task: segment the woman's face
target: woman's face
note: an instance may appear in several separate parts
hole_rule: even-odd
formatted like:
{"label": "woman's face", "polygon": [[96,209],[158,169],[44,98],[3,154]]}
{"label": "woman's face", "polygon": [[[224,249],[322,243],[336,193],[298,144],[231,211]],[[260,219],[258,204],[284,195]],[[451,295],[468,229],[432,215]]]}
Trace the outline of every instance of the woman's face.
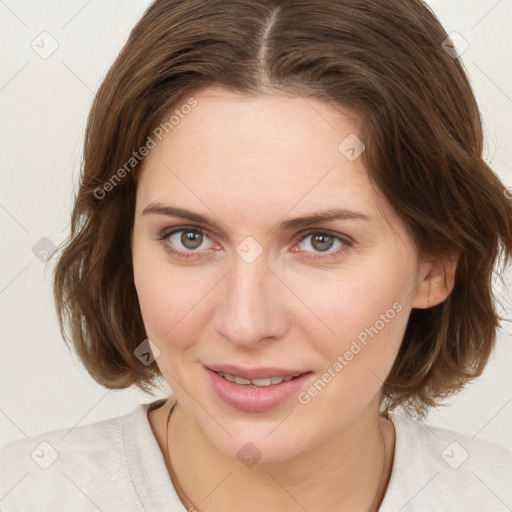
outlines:
{"label": "woman's face", "polygon": [[[363,418],[376,421],[379,392],[397,354],[411,308],[424,305],[426,296],[418,292],[425,269],[409,240],[404,223],[372,187],[358,154],[363,150],[356,126],[321,100],[275,96],[242,97],[215,87],[194,96],[196,107],[181,109],[179,119],[146,158],[138,184],[132,246],[135,284],[148,337],[158,348],[156,362],[189,417],[219,451],[233,458],[250,441],[265,461],[287,459],[340,435]],[[203,220],[186,218],[199,215]]]}

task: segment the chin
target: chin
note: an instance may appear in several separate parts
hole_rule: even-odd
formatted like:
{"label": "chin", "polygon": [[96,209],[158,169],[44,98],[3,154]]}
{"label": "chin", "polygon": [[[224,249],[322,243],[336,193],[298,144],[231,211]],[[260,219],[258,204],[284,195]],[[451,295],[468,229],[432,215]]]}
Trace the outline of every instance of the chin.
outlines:
{"label": "chin", "polygon": [[232,438],[221,437],[220,439],[215,436],[209,438],[210,443],[220,452],[227,457],[238,460],[247,467],[251,467],[256,464],[273,463],[287,461],[306,451],[308,447],[300,444],[300,440],[301,436],[291,436],[289,431],[283,430],[281,435],[274,434],[268,435],[268,430],[258,432],[254,429],[254,431],[248,434],[247,429],[241,429],[240,435],[236,435]]}

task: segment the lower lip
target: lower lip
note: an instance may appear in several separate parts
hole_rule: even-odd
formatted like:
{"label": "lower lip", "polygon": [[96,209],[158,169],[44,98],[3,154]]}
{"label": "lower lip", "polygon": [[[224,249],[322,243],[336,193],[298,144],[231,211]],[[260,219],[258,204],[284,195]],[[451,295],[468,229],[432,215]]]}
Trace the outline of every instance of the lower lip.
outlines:
{"label": "lower lip", "polygon": [[210,369],[205,368],[209,376],[212,387],[217,396],[228,405],[237,409],[248,412],[264,412],[272,409],[282,404],[295,395],[296,396],[299,392],[312,377],[313,373],[307,373],[289,381],[278,384],[265,387],[257,387],[246,385],[241,385],[228,381]]}

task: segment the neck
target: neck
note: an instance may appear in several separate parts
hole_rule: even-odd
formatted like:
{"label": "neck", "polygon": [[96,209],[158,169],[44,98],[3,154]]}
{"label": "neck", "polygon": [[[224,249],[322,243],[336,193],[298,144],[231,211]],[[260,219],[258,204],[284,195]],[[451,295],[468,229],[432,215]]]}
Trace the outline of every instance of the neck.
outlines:
{"label": "neck", "polygon": [[[169,422],[169,453],[172,464],[172,478],[181,499],[188,509],[206,512],[261,511],[262,507],[268,512],[297,509],[314,510],[320,512],[336,510],[347,511],[376,512],[383,498],[391,472],[394,449],[394,430],[390,421],[378,417],[373,407],[366,410],[344,431],[309,450],[285,461],[258,463],[251,467],[246,467],[238,460],[226,456],[215,448],[178,403],[174,409]],[[171,403],[164,408],[169,412]],[[162,417],[168,418],[162,410]]]}

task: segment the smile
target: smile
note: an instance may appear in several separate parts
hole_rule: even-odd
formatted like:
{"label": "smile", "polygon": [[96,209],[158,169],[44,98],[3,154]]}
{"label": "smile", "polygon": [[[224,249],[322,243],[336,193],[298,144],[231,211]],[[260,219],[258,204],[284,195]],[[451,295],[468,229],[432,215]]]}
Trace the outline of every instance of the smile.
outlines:
{"label": "smile", "polygon": [[231,375],[220,372],[215,372],[226,380],[237,384],[247,386],[266,387],[279,384],[283,382],[287,382],[295,378],[300,376],[300,374],[295,376],[279,377],[274,377],[259,379],[244,379],[246,378]]}
{"label": "smile", "polygon": [[[222,371],[218,368],[204,367],[210,389],[215,397],[226,405],[244,412],[259,413],[270,411],[293,399],[299,392],[305,388],[315,375],[312,371],[302,372],[296,369],[294,370],[263,368],[249,370],[241,368],[229,367],[229,374],[227,365]],[[240,372],[245,376],[239,376]]]}

